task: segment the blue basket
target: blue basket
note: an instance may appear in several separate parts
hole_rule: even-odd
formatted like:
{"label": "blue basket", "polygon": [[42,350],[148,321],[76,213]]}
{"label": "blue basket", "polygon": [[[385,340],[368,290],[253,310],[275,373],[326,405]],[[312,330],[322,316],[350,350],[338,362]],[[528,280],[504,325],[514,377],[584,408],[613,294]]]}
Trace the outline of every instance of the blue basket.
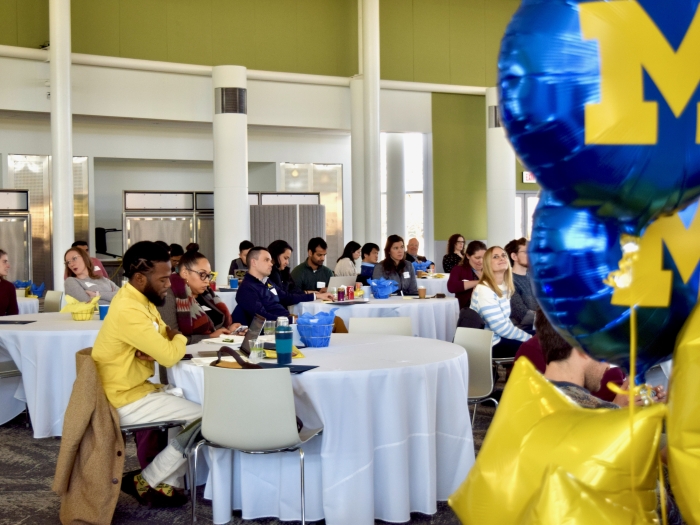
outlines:
{"label": "blue basket", "polygon": [[298,324],[297,327],[301,340],[306,346],[318,348],[323,347],[328,347],[330,342],[331,335],[334,325],[335,324]]}

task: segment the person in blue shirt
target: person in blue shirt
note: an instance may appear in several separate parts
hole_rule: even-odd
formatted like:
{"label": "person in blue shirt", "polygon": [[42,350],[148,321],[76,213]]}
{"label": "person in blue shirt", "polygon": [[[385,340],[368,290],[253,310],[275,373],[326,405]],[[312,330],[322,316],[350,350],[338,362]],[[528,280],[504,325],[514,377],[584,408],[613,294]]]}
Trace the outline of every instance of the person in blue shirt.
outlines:
{"label": "person in blue shirt", "polygon": [[239,287],[236,299],[238,301],[232,318],[249,325],[255,315],[260,315],[269,320],[275,320],[281,316],[289,316],[288,306],[316,299],[331,300],[330,294],[290,294],[284,289],[276,285],[268,279],[273,269],[272,257],[265,247],[254,247],[247,253],[248,272]]}

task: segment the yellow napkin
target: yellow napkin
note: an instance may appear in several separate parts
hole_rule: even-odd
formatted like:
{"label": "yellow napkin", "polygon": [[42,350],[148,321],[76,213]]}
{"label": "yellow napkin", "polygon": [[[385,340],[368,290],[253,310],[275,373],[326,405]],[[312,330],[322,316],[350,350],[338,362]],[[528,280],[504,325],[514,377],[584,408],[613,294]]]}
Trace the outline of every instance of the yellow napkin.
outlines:
{"label": "yellow napkin", "polygon": [[[305,355],[301,353],[299,349],[295,346],[293,346],[292,349],[292,358],[305,358]],[[277,357],[277,352],[274,350],[267,350],[266,348],[265,353],[265,358],[268,359],[276,359]]]}

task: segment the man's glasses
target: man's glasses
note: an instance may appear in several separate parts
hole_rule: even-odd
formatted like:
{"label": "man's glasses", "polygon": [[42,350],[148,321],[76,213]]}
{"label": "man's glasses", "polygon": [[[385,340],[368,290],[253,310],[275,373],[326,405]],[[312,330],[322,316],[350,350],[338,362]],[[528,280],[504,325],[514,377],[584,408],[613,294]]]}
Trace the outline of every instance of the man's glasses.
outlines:
{"label": "man's glasses", "polygon": [[204,271],[190,270],[192,269],[187,268],[188,271],[197,274],[203,282],[207,281],[211,282],[214,278],[214,274],[212,273],[208,273]]}

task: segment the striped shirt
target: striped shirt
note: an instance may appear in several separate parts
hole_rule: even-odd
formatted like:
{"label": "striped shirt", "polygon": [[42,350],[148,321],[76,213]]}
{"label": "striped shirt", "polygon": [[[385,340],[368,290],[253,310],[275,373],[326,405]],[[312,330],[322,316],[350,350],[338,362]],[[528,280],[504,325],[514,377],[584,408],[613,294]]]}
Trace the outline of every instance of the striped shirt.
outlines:
{"label": "striped shirt", "polygon": [[501,338],[523,341],[529,340],[531,335],[516,327],[510,319],[511,312],[510,303],[507,287],[505,283],[499,286],[502,292],[502,296],[498,297],[494,291],[484,284],[480,284],[475,287],[471,299],[471,309],[477,312],[485,322],[485,328],[494,332],[493,343],[494,345],[500,342]]}

